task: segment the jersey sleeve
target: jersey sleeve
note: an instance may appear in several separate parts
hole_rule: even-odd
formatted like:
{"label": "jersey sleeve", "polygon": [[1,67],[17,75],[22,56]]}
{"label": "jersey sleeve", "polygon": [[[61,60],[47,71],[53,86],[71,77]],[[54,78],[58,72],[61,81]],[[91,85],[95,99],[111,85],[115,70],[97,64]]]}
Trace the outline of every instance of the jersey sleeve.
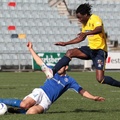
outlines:
{"label": "jersey sleeve", "polygon": [[76,80],[72,78],[72,83],[71,81],[70,89],[72,89],[79,93],[83,88],[75,81]]}
{"label": "jersey sleeve", "polygon": [[99,19],[101,18],[97,16],[93,19],[94,27],[102,26],[102,24],[103,24],[101,19]]}

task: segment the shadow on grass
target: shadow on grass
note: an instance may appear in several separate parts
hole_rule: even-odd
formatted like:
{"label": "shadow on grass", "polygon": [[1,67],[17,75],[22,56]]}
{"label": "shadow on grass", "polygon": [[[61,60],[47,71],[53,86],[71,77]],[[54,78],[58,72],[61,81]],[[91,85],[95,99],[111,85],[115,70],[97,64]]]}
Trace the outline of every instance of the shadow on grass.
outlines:
{"label": "shadow on grass", "polygon": [[82,112],[80,113],[84,112],[88,112],[91,113],[89,112],[94,113],[107,113],[116,112],[120,112],[120,109],[114,109],[110,110],[106,109],[92,110],[80,109],[76,109],[72,111],[59,111],[47,112],[47,114],[60,113],[78,113]]}
{"label": "shadow on grass", "polygon": [[[46,112],[46,114],[58,114],[61,113],[59,114],[64,113],[66,114],[67,113],[107,113],[120,112],[120,109],[114,109],[110,110],[106,109],[92,110],[80,109],[76,109],[72,111],[58,111]],[[7,115],[14,114],[23,114],[19,111],[23,110],[22,111],[24,110],[17,108],[14,109],[13,107],[9,107],[8,110],[8,111]]]}
{"label": "shadow on grass", "polygon": [[96,112],[94,113],[98,112],[100,113],[104,113],[108,110],[98,109],[100,110],[92,110],[80,109],[76,109],[72,112]]}

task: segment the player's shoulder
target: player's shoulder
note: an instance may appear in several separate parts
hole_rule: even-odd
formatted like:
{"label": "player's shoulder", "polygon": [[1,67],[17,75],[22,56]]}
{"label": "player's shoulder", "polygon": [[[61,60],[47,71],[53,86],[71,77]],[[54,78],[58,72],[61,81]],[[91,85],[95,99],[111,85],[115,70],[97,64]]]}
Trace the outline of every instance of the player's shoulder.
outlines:
{"label": "player's shoulder", "polygon": [[65,76],[69,79],[69,81],[77,82],[76,81],[76,80],[72,77],[68,75]]}
{"label": "player's shoulder", "polygon": [[99,15],[93,14],[92,13],[91,18],[95,19],[98,18],[96,19],[101,19]]}

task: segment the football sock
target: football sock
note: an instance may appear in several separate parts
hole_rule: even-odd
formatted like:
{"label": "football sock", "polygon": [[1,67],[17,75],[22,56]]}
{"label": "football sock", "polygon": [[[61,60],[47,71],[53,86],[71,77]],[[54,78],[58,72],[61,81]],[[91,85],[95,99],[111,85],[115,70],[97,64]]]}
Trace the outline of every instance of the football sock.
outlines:
{"label": "football sock", "polygon": [[113,86],[120,87],[120,82],[116,80],[111,77],[107,76],[105,76],[103,81],[102,84],[107,84]]}
{"label": "football sock", "polygon": [[57,64],[52,68],[53,72],[53,75],[63,67],[63,66],[68,65],[71,60],[69,57],[65,56],[61,58],[58,62],[59,63],[55,63]]}
{"label": "football sock", "polygon": [[5,104],[9,106],[18,107],[20,107],[20,104],[22,100],[16,99],[1,99],[0,97],[0,102]]}

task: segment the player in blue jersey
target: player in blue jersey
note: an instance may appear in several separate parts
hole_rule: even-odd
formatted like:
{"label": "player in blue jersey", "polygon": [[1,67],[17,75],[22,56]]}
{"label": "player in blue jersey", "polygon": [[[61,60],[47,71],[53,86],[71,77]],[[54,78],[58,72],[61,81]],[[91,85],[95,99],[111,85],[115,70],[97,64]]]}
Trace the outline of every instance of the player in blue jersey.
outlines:
{"label": "player in blue jersey", "polygon": [[[71,77],[66,74],[66,70],[68,69],[68,65],[64,66],[52,77],[54,78],[48,79],[46,80],[43,86],[41,86],[38,88],[36,88],[28,95],[22,100],[16,99],[0,99],[0,102],[5,103],[7,105],[15,107],[19,107],[20,109],[15,110],[19,113],[33,114],[37,114],[42,113],[48,109],[52,103],[58,99],[63,93],[69,89],[73,89],[74,90],[78,93],[82,95],[82,96],[95,101],[102,101],[106,100],[102,97],[96,96],[94,96],[85,90],[76,82],[74,78]],[[30,52],[33,57],[38,65],[43,69],[41,70],[47,69],[52,70],[46,66],[42,60],[35,52],[32,47],[32,43],[30,42],[28,42],[28,45],[27,45]]]}

